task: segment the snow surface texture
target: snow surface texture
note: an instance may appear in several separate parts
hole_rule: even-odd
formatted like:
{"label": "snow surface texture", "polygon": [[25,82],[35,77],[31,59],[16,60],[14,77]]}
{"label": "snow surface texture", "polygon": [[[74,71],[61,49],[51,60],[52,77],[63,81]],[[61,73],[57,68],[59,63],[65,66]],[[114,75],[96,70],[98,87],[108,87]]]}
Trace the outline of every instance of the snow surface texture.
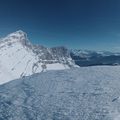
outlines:
{"label": "snow surface texture", "polygon": [[37,73],[48,70],[58,70],[67,69],[75,65],[66,49],[64,48],[55,48],[49,49],[42,46],[36,46],[31,44],[28,39],[26,33],[25,33],[22,31],[17,31],[0,40],[0,84],[1,84],[5,83],[14,79],[18,79],[18,78],[31,75],[35,73]]}
{"label": "snow surface texture", "polygon": [[69,70],[51,71],[44,72],[40,74],[35,74],[31,76],[22,78],[23,79],[15,80],[0,86],[0,120],[120,120],[120,66],[97,66],[99,67],[94,67],[74,68]]}

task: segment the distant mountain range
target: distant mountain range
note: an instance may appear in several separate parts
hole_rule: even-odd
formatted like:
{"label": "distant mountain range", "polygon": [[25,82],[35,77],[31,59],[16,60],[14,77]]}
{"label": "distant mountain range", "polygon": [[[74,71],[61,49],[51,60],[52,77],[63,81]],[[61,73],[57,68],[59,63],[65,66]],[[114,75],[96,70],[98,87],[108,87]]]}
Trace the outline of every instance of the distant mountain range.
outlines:
{"label": "distant mountain range", "polygon": [[71,50],[71,57],[75,62],[77,65],[85,67],[83,66],[89,66],[104,65],[120,65],[120,53],[115,53],[103,51],[98,52],[94,51],[82,50]]}
{"label": "distant mountain range", "polygon": [[22,77],[31,75],[35,73],[43,72],[47,70],[56,70],[69,69],[75,67],[80,67],[98,65],[119,65],[120,63],[120,53],[103,52],[99,52],[83,50],[70,50],[64,47],[59,47],[47,48],[41,45],[34,45],[28,40],[27,35],[26,33],[20,30],[6,36],[5,38],[1,38],[0,41],[0,84],[1,84],[5,83],[14,79],[17,79]]}

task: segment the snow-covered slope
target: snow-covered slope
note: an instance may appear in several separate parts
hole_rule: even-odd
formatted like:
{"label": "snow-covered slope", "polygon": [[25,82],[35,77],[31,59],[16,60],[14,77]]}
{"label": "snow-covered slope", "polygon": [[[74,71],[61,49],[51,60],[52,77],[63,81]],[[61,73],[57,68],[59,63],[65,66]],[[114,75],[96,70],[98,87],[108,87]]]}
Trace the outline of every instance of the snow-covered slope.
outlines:
{"label": "snow-covered slope", "polygon": [[[46,70],[53,70],[64,69],[69,68],[74,66],[74,63],[69,55],[67,57],[66,54],[68,53],[67,50],[65,56],[64,54],[64,50],[62,56],[57,56],[56,58],[57,53],[53,53],[51,49],[46,48],[42,46],[36,46],[31,44],[28,39],[26,33],[25,33],[22,31],[18,31],[11,34],[10,34],[4,38],[3,37],[0,41],[0,84],[2,84],[14,79],[21,78],[19,77],[27,76]],[[60,52],[61,54],[61,51]]]}
{"label": "snow-covered slope", "polygon": [[4,85],[0,86],[0,119],[3,120],[119,120],[120,118],[120,66],[100,66],[96,67],[84,67],[67,70],[57,71],[51,71],[45,72],[41,74],[35,74],[31,76],[18,80],[12,81]]}

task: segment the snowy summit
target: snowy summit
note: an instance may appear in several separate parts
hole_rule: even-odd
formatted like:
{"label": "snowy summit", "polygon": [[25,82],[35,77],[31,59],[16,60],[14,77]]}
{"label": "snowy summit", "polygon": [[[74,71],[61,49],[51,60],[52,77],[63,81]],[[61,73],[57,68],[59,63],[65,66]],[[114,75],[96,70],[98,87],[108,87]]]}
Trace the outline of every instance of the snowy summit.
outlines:
{"label": "snowy summit", "polygon": [[37,73],[48,70],[56,70],[67,69],[75,66],[74,62],[71,58],[68,51],[64,48],[54,48],[50,49],[39,45],[35,45],[31,44],[27,37],[27,34],[24,32],[20,30],[6,36],[5,38],[1,38],[0,45],[0,57],[1,55],[0,64],[0,84],[1,84],[5,83],[14,79],[18,79],[18,78],[31,75],[35,73]]}

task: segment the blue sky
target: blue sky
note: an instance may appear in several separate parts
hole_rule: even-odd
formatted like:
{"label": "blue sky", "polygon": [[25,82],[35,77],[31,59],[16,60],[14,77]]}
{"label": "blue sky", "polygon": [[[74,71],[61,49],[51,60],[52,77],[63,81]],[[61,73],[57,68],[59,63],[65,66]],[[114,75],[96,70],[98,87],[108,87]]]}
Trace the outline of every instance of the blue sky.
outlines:
{"label": "blue sky", "polygon": [[28,36],[32,43],[37,44],[41,44],[49,47],[56,46],[65,46],[69,48],[74,48],[94,50],[120,51],[120,0],[0,0],[0,36],[2,37],[8,34],[9,33],[16,31],[20,29],[26,32],[27,32]]}

